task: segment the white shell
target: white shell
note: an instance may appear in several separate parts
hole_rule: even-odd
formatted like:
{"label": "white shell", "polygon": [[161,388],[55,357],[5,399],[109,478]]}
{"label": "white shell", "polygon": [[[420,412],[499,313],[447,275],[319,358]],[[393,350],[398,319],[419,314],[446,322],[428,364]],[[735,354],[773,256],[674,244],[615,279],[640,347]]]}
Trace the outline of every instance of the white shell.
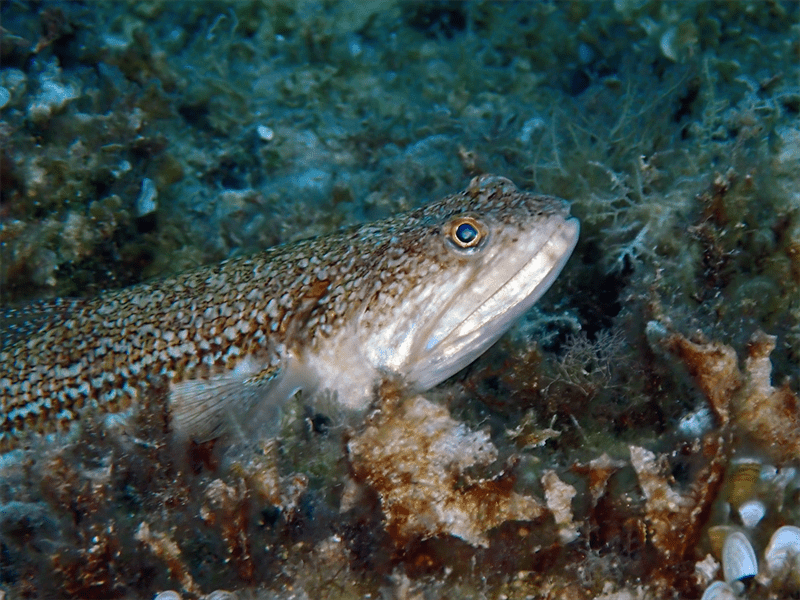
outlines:
{"label": "white shell", "polygon": [[233,593],[225,590],[216,590],[205,596],[200,599],[203,600],[234,600],[235,597]]}
{"label": "white shell", "polygon": [[153,600],[181,600],[182,596],[177,592],[173,590],[168,590],[157,593]]}
{"label": "white shell", "polygon": [[704,592],[700,600],[736,600],[736,596],[734,590],[726,582],[718,581],[711,584]]}
{"label": "white shell", "polygon": [[793,526],[783,526],[776,530],[772,536],[765,550],[765,562],[770,573],[775,574],[790,570],[792,564],[800,570],[800,528]]}
{"label": "white shell", "polygon": [[757,560],[754,549],[748,539],[743,533],[736,531],[727,536],[723,547],[722,556],[722,561],[724,577],[725,581],[729,584],[746,578],[755,576],[758,572]]}
{"label": "white shell", "polygon": [[738,511],[742,524],[746,527],[750,529],[756,526],[764,516],[766,512],[766,507],[762,501],[753,499],[754,500],[749,500],[738,506]]}

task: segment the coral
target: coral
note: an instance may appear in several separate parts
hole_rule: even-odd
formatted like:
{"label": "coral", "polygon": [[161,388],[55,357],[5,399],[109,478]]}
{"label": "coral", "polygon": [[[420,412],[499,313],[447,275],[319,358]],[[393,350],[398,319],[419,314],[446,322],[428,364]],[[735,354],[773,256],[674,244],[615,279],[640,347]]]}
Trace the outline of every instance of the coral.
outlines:
{"label": "coral", "polygon": [[746,381],[740,393],[733,398],[733,410],[738,428],[751,438],[778,462],[795,462],[800,460],[800,398],[792,391],[787,383],[779,387],[773,387],[771,379],[772,367],[770,355],[775,348],[776,337],[758,331],[752,337],[747,351],[748,355],[744,362]]}
{"label": "coral", "polygon": [[[739,389],[742,383],[740,373],[738,369],[736,353],[731,347],[716,343],[697,344],[680,335],[676,335],[667,342],[671,348],[686,365],[710,404],[722,426],[728,425],[731,417],[729,409],[732,395]],[[659,328],[659,324],[649,324],[648,328],[655,331]]]}
{"label": "coral", "polygon": [[545,496],[547,507],[552,513],[559,530],[559,537],[562,543],[567,544],[575,540],[578,536],[577,526],[573,521],[572,500],[577,494],[575,487],[564,482],[560,479],[555,471],[547,469],[542,478],[542,484],[545,490]]}
{"label": "coral", "polygon": [[249,493],[243,482],[239,481],[235,487],[227,484],[219,478],[208,484],[204,493],[205,501],[200,510],[200,518],[210,527],[216,526],[220,528],[222,536],[227,546],[226,562],[230,563],[237,569],[238,575],[242,580],[248,582],[252,580],[254,568],[250,554],[250,542],[246,534],[249,514]]}
{"label": "coral", "polygon": [[265,443],[261,452],[251,457],[247,464],[235,467],[235,471],[241,474],[246,480],[249,488],[255,492],[260,501],[265,502],[280,509],[284,514],[290,514],[298,509],[299,503],[309,484],[308,477],[302,473],[293,473],[287,476],[282,476],[279,469],[278,444],[274,439]]}
{"label": "coral", "polygon": [[710,438],[704,445],[702,452],[708,463],[699,470],[688,493],[677,493],[669,484],[669,477],[665,470],[665,464],[659,462],[653,453],[640,447],[630,446],[631,461],[646,500],[648,529],[654,546],[667,564],[682,561],[697,543],[711,506],[722,484],[727,457],[722,440]]}
{"label": "coral", "polygon": [[772,367],[769,356],[775,347],[775,338],[759,331],[754,334],[748,347],[744,374],[739,370],[737,355],[732,347],[712,342],[693,342],[676,332],[663,341],[686,365],[723,426],[730,424],[738,436],[754,441],[759,449],[779,463],[797,461],[800,457],[800,400],[787,384],[775,389],[772,385],[771,379]]}
{"label": "coral", "polygon": [[171,577],[179,581],[184,589],[189,592],[195,594],[199,593],[199,589],[191,575],[181,555],[181,551],[176,542],[163,533],[152,532],[147,522],[142,522],[134,535],[134,539],[148,546],[151,552],[166,564]]}
{"label": "coral", "polygon": [[[581,240],[568,267],[533,312],[478,363],[431,394],[419,410],[433,419],[431,435],[473,455],[424,451],[400,419],[413,405],[392,405],[365,424],[334,412],[322,401],[298,398],[288,410],[279,438],[230,448],[175,446],[157,393],[139,416],[110,430],[92,424],[0,457],[0,598],[146,597],[172,588],[189,600],[227,588],[236,599],[374,597],[627,599],[697,598],[721,571],[718,550],[729,531],[746,529],[760,558],[777,528],[800,521],[797,447],[800,344],[800,168],[797,2],[669,3],[647,0],[556,3],[453,3],[422,7],[385,0],[367,2],[187,4],[179,12],[164,0],[143,3],[0,2],[0,298],[3,309],[41,297],[88,295],[404,210],[449,192],[480,172],[500,172],[527,188],[566,198],[582,223]],[[413,518],[404,530],[397,508],[413,502],[435,515],[448,501],[474,545],[454,536],[455,526]],[[796,588],[762,572],[745,591],[750,600],[797,594]],[[506,500],[496,527],[474,522],[477,493]],[[508,522],[510,495],[538,500],[541,519]],[[440,501],[393,478],[424,473],[443,495]],[[406,439],[417,454],[380,453],[378,432]],[[138,217],[136,202],[149,179],[157,192],[156,211]],[[762,502],[765,516],[747,530],[739,508]],[[0,309],[0,328],[14,328],[13,313]]]}
{"label": "coral", "polygon": [[[507,521],[536,521],[547,513],[538,500],[514,492],[509,481],[501,476],[493,479],[472,479],[464,473],[470,466],[490,464],[496,458],[497,452],[486,433],[472,431],[451,418],[446,410],[421,397],[415,397],[399,403],[389,401],[361,433],[347,443],[355,478],[372,486],[380,495],[389,533],[398,545],[402,546],[413,540],[445,535],[458,537],[475,546],[488,546],[487,532]],[[557,505],[562,526],[568,529],[571,524],[568,509],[562,508],[563,501],[552,498],[552,504]],[[557,476],[550,474],[550,495],[567,493],[558,486]]]}

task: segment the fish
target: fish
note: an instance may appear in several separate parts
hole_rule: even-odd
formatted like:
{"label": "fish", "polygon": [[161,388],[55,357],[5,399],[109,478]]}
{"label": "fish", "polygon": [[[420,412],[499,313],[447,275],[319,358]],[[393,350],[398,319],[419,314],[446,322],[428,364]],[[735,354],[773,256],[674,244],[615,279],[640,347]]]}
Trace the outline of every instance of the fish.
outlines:
{"label": "fish", "polygon": [[153,386],[165,388],[171,427],[177,434],[198,441],[215,439],[236,426],[269,427],[275,411],[298,393],[311,396],[326,391],[344,411],[365,411],[374,401],[382,382],[391,379],[411,394],[428,390],[467,366],[498,340],[549,288],[571,255],[579,237],[579,221],[570,215],[568,203],[555,197],[524,192],[503,176],[476,176],[463,191],[408,212],[327,235],[277,246],[262,252],[84,299],[61,299],[52,303],[26,330],[23,315],[14,330],[23,334],[0,350],[0,448],[13,448],[30,436],[77,427],[87,413],[111,414],[134,410]]}

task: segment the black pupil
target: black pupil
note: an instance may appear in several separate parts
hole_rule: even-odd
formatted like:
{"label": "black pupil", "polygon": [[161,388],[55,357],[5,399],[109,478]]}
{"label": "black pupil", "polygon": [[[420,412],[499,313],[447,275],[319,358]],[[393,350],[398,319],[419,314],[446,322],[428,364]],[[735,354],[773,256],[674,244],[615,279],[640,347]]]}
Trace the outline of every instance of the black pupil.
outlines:
{"label": "black pupil", "polygon": [[478,235],[478,230],[471,224],[467,223],[463,223],[457,227],[456,232],[456,236],[459,241],[464,244],[468,244],[474,241]]}

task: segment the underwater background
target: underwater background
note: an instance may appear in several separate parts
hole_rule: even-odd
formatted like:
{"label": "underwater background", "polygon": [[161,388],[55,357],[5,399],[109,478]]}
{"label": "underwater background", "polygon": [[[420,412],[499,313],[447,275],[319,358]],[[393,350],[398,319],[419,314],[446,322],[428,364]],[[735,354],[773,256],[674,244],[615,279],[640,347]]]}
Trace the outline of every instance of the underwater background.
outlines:
{"label": "underwater background", "polygon": [[[387,526],[412,510],[408,494],[377,485],[379,475],[351,441],[367,434],[299,402],[287,411],[280,436],[248,454],[198,448],[191,466],[172,454],[155,398],[136,426],[139,443],[128,446],[89,421],[79,443],[29,449],[14,461],[0,457],[0,598],[169,598],[286,598],[545,598],[621,600],[700,597],[718,579],[740,598],[800,598],[800,558],[778,564],[770,553],[777,531],[793,535],[800,518],[800,3],[788,1],[667,2],[636,0],[553,2],[174,2],[4,2],[0,9],[0,295],[4,308],[55,297],[91,295],[404,211],[462,189],[477,174],[497,173],[523,189],[563,197],[581,221],[581,240],[562,275],[535,308],[484,357],[428,394],[430,418],[444,428],[486,432],[497,453],[454,471],[432,493],[438,508],[466,501],[479,508],[458,523],[421,523],[412,536]],[[487,502],[516,502],[535,498],[547,510],[528,521],[511,509],[488,516]],[[748,561],[748,546],[732,546],[733,533],[744,533],[756,556],[757,571],[726,575],[730,563]]]}

